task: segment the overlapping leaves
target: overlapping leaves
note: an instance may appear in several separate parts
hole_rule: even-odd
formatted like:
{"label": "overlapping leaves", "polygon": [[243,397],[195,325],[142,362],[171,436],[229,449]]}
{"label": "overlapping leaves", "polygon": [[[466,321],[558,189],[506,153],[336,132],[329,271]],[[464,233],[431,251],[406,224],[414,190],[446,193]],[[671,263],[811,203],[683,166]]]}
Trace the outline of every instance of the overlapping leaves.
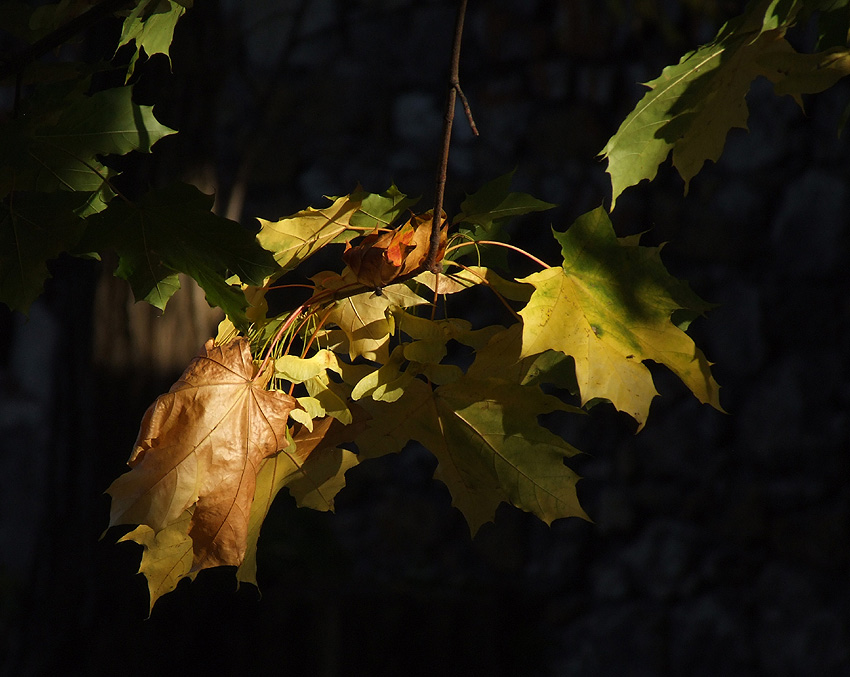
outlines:
{"label": "overlapping leaves", "polygon": [[744,15],[725,24],[712,42],[683,56],[678,64],[666,67],[658,78],[648,83],[649,90],[623,122],[603,150],[612,184],[612,209],[624,188],[655,177],[659,165],[672,153],[672,161],[685,183],[685,190],[706,161],[717,161],[723,150],[728,132],[734,128],[747,129],[748,111],[746,97],[752,83],[760,75],[773,82],[776,94],[792,96],[801,104],[801,94],[822,92],[850,72],[850,52],[847,48],[847,32],[841,45],[819,54],[800,54],[785,39],[786,30],[794,23],[801,9],[820,9],[821,2],[763,0],[752,4]]}

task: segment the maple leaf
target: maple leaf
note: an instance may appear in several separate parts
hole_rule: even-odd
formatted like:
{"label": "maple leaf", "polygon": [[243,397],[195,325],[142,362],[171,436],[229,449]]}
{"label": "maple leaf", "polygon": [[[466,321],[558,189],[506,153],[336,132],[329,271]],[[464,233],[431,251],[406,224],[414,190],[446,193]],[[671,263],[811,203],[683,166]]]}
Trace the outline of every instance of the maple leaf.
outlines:
{"label": "maple leaf", "polygon": [[[328,321],[339,327],[344,333],[348,341],[348,351],[350,359],[361,357],[381,363],[385,363],[389,356],[388,343],[393,328],[387,315],[390,307],[408,307],[429,302],[415,294],[402,283],[383,288],[381,296],[369,291],[345,298],[338,301],[328,316]],[[338,290],[356,283],[350,271],[342,276],[327,270],[311,278],[316,285],[316,290]]]}
{"label": "maple leaf", "polygon": [[30,305],[41,293],[44,282],[50,275],[45,261],[57,257],[63,251],[73,248],[83,233],[85,223],[74,213],[87,197],[76,193],[58,192],[49,194],[31,193],[18,193],[0,205],[0,302],[6,303],[11,309],[26,313]]}
{"label": "maple leaf", "polygon": [[[227,271],[235,273],[244,282],[262,286],[266,277],[277,269],[271,255],[258,245],[254,237],[237,223],[211,213],[214,198],[187,184],[175,184],[146,193],[135,205],[114,199],[104,212],[89,217],[90,225],[82,246],[91,251],[116,250],[120,258],[116,275],[129,281],[137,300],[144,300],[162,310],[179,286],[178,271],[193,277],[204,290],[210,303],[223,309],[236,325],[247,325],[245,310],[247,300],[243,291],[226,283]],[[191,249],[186,247],[187,242],[193,242]]]}
{"label": "maple leaf", "polygon": [[157,0],[153,2],[140,2],[124,20],[122,31],[117,50],[134,41],[134,50],[129,63],[125,83],[132,77],[138,59],[144,52],[149,57],[159,54],[165,54],[171,66],[169,50],[177,22],[187,9],[183,4],[170,0],[163,2]]}
{"label": "maple leaf", "polygon": [[366,231],[371,229],[388,228],[404,212],[418,203],[418,198],[409,198],[404,194],[393,184],[385,191],[379,194],[358,192],[352,195],[352,199],[357,198],[361,202],[358,210],[351,218],[350,224]]}
{"label": "maple leaf", "polygon": [[309,208],[275,222],[259,219],[262,227],[256,238],[264,248],[273,253],[276,262],[284,272],[289,271],[327,244],[344,242],[360,234],[359,230],[350,228],[351,220],[361,206],[360,200],[347,196],[336,199],[330,206],[322,209]]}
{"label": "maple leaf", "polygon": [[5,195],[10,189],[49,192],[58,190],[99,191],[104,188],[104,177],[112,175],[98,158],[107,154],[123,155],[132,151],[149,152],[157,141],[175,131],[159,123],[154,117],[151,106],[139,106],[132,101],[132,87],[120,87],[102,91],[90,96],[69,96],[57,114],[12,121],[0,138],[4,152],[0,157],[0,191]]}
{"label": "maple leaf", "polygon": [[612,210],[620,193],[627,187],[655,177],[658,167],[672,151],[674,164],[685,182],[685,191],[706,160],[717,161],[723,149],[728,132],[734,127],[747,129],[748,110],[745,98],[754,79],[762,75],[776,82],[783,75],[768,65],[765,57],[791,49],[783,37],[785,25],[764,31],[765,16],[755,7],[743,16],[725,25],[713,42],[687,54],[677,64],[664,68],[660,77],[646,84],[650,89],[624,121],[602,151],[607,161],[612,184]]}
{"label": "maple leaf", "polygon": [[334,511],[334,497],[345,485],[344,474],[358,463],[357,456],[348,450],[337,448],[339,444],[350,440],[363,428],[359,422],[354,425],[344,425],[327,416],[315,424],[313,432],[304,428],[293,438],[292,443],[286,450],[264,461],[258,473],[256,487],[250,515],[246,554],[236,573],[238,581],[256,584],[256,550],[262,524],[276,496],[282,488],[287,487],[299,507],[307,507],[322,511]]}
{"label": "maple leaf", "polygon": [[698,313],[710,308],[685,285],[668,274],[659,257],[660,248],[643,247],[633,243],[633,238],[618,240],[605,210],[601,207],[582,216],[564,233],[553,233],[563,248],[564,265],[533,274],[520,281],[534,285],[535,290],[528,304],[520,313],[523,319],[522,358],[552,349],[574,357],[582,405],[596,398],[606,399],[638,421],[640,430],[646,421],[651,401],[657,394],[649,370],[641,363],[647,359],[665,365],[685,383],[699,400],[720,410],[719,388],[710,372],[710,364],[688,336],[670,320],[674,312],[683,308]]}
{"label": "maple leaf", "polygon": [[193,542],[188,533],[191,523],[193,509],[189,508],[173,523],[158,532],[143,524],[120,538],[118,542],[133,541],[143,546],[143,552],[138,573],[144,574],[148,583],[150,603],[150,613],[159,598],[175,589],[180,580],[187,577],[193,579],[197,574],[192,572],[193,558]]}
{"label": "maple leaf", "polygon": [[365,431],[355,439],[363,459],[400,451],[408,440],[418,440],[439,459],[435,477],[447,485],[455,506],[464,514],[473,536],[484,522],[493,521],[498,504],[505,502],[532,513],[548,524],[555,519],[572,516],[588,519],[578,500],[575,487],[580,477],[565,464],[565,459],[580,452],[536,422],[538,415],[554,411],[575,411],[572,407],[532,386],[521,386],[501,380],[463,378],[433,390],[421,380],[412,380],[402,397],[392,404],[363,400],[363,405],[372,417]]}
{"label": "maple leaf", "polygon": [[[393,231],[381,233],[377,232],[366,236],[356,245],[347,244],[343,258],[361,284],[374,289],[381,289],[399,277],[412,274],[423,266],[428,257],[432,224],[432,217],[428,213],[412,217],[409,221]],[[444,218],[440,233],[440,237],[436,258],[437,263],[442,260],[447,244],[447,224]]]}
{"label": "maple leaf", "polygon": [[144,524],[157,533],[175,523],[188,508],[195,506],[188,533],[193,543],[193,571],[213,566],[240,564],[245,552],[249,514],[258,469],[262,461],[286,447],[287,415],[298,404],[288,394],[264,389],[272,372],[257,377],[247,338],[238,338],[223,346],[215,346],[211,338],[167,394],[160,396],[145,414],[133,452],[128,463],[132,469],[115,480],[106,491],[112,496],[110,524]]}

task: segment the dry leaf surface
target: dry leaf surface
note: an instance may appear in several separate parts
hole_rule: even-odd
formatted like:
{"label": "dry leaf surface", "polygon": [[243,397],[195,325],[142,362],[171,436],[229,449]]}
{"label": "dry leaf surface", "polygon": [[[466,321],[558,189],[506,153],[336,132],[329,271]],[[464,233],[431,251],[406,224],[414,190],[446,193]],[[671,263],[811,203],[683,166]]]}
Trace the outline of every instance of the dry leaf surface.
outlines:
{"label": "dry leaf surface", "polygon": [[195,506],[188,534],[193,542],[193,571],[220,565],[240,565],[245,553],[249,516],[259,467],[264,459],[274,455],[286,446],[286,428],[289,412],[298,405],[290,395],[264,389],[270,373],[257,377],[247,339],[240,338],[218,347],[211,338],[168,393],[157,398],[145,415],[129,464],[132,470],[116,479],[107,491],[112,497],[110,525],[127,524],[146,525],[157,532],[176,522],[188,507]]}

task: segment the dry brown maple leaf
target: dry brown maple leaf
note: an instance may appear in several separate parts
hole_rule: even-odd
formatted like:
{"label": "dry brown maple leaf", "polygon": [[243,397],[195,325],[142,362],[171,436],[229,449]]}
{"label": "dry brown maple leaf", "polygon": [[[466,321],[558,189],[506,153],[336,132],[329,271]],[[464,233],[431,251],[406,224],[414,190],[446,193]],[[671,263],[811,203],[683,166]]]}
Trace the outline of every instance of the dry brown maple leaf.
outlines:
{"label": "dry brown maple leaf", "polygon": [[159,396],[145,414],[129,464],[132,470],[118,477],[106,491],[112,496],[110,526],[121,524],[145,524],[157,532],[175,522],[188,507],[195,506],[189,532],[193,542],[193,571],[220,565],[239,565],[244,557],[249,517],[258,468],[264,459],[272,456],[285,447],[288,415],[298,403],[287,394],[265,389],[271,372],[257,377],[247,338],[239,338],[217,347],[211,338],[167,394]]}
{"label": "dry brown maple leaf", "polygon": [[[432,217],[427,213],[422,215],[415,216],[398,228],[392,231],[381,233],[376,232],[364,237],[360,243],[354,246],[347,244],[342,258],[354,273],[360,283],[377,290],[389,284],[398,277],[410,274],[419,269],[428,257]],[[447,225],[444,220],[441,230],[441,237],[436,261],[441,261],[445,251],[447,239]]]}

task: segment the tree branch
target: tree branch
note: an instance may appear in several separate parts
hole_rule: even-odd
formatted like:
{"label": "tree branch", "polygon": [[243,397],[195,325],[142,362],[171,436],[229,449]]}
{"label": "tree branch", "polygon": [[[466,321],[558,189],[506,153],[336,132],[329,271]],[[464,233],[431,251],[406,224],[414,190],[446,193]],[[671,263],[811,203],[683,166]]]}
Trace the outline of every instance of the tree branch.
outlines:
{"label": "tree branch", "polygon": [[478,134],[465,97],[460,89],[459,78],[459,68],[460,52],[467,0],[460,0],[458,8],[450,65],[449,84],[444,119],[442,141],[442,149],[437,172],[433,216],[428,255],[423,268],[436,273],[438,268],[437,255],[439,250],[440,236],[442,221],[442,209],[447,173],[453,119],[457,96],[460,94],[466,113],[474,134]]}

